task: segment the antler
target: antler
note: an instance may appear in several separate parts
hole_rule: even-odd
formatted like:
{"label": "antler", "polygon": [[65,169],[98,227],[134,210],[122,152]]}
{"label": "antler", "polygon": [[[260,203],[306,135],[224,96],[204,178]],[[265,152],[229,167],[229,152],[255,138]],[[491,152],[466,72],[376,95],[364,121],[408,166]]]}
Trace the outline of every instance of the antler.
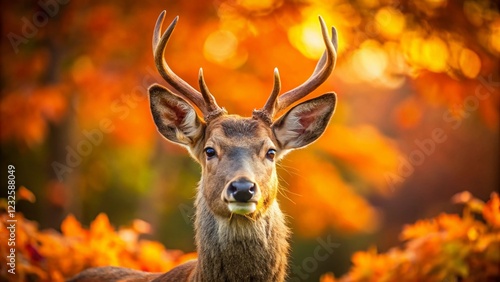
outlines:
{"label": "antler", "polygon": [[323,39],[327,48],[318,62],[313,73],[304,83],[297,87],[284,93],[278,97],[281,86],[279,74],[276,68],[274,72],[274,83],[273,90],[264,107],[259,110],[254,110],[253,115],[271,124],[274,114],[288,107],[295,102],[309,94],[322,84],[328,78],[335,66],[338,46],[336,29],[332,26],[332,37],[330,42],[326,25],[322,17],[319,16]]}
{"label": "antler", "polygon": [[200,68],[198,81],[201,91],[201,93],[188,84],[173,72],[164,59],[165,48],[172,33],[178,21],[179,17],[175,17],[171,24],[167,28],[163,35],[161,35],[161,28],[166,12],[162,11],[158,18],[155,27],[152,41],[155,64],[160,74],[166,81],[170,85],[179,92],[179,94],[190,101],[202,111],[205,121],[212,119],[225,113],[224,109],[218,106],[213,96],[209,91],[205,83],[202,69]]}

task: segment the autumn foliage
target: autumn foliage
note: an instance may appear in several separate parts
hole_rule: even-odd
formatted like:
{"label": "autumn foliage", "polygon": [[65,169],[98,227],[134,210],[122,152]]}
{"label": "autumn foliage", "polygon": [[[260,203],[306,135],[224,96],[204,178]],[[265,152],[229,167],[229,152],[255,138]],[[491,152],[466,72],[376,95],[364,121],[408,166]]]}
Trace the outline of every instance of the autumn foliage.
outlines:
{"label": "autumn foliage", "polygon": [[[380,281],[494,281],[500,277],[500,197],[494,192],[486,203],[474,197],[468,192],[463,192],[453,197],[454,202],[465,205],[462,215],[443,213],[434,218],[418,221],[411,225],[405,226],[400,236],[404,243],[403,247],[395,247],[384,253],[379,253],[373,248],[365,252],[356,252],[352,257],[352,267],[348,274],[337,280],[332,274],[324,274],[320,282]],[[130,226],[114,229],[105,214],[100,214],[94,219],[89,228],[84,228],[73,215],[69,215],[61,224],[61,233],[54,230],[39,230],[36,223],[25,218],[21,214],[17,214],[17,276],[9,276],[5,273],[6,257],[8,250],[7,241],[8,233],[6,229],[8,216],[3,206],[0,228],[2,276],[12,281],[62,281],[89,267],[113,265],[153,272],[164,272],[188,260],[196,258],[196,254],[192,253],[185,254],[175,250],[168,250],[159,242],[140,239],[140,235],[149,231],[149,226],[145,221],[135,220]]]}
{"label": "autumn foliage", "polygon": [[335,279],[333,275],[327,274],[322,277],[321,282],[328,282],[339,281],[343,282],[356,281],[437,281],[466,281],[470,282],[497,281],[500,277],[500,199],[498,193],[493,193],[486,203],[473,197],[469,192],[463,192],[453,197],[454,201],[465,205],[462,215],[442,213],[435,218],[420,220],[413,224],[404,227],[400,237],[405,244],[401,247],[393,248],[384,253],[378,253],[376,247],[364,252],[356,252],[352,257],[352,267],[348,274],[339,279]]}
{"label": "autumn foliage", "polygon": [[[254,108],[262,107],[272,88],[274,67],[280,68],[283,92],[296,87],[308,79],[324,49],[317,15],[338,30],[338,60],[330,78],[307,98],[334,91],[339,95],[336,111],[323,137],[306,149],[290,153],[279,165],[280,189],[279,202],[293,230],[293,263],[303,262],[313,238],[333,234],[343,249],[319,264],[313,280],[331,270],[337,277],[346,272],[351,254],[372,244],[378,247],[353,256],[354,269],[343,279],[393,281],[398,273],[415,274],[413,282],[425,276],[454,280],[450,277],[476,277],[475,270],[486,269],[490,259],[477,251],[481,240],[486,250],[494,250],[496,243],[486,244],[487,237],[499,231],[487,211],[483,221],[477,219],[484,209],[467,207],[463,216],[445,215],[415,223],[401,234],[405,246],[380,253],[394,245],[402,225],[453,210],[448,197],[466,189],[482,200],[499,187],[498,147],[500,116],[500,16],[497,0],[441,0],[335,0],[93,1],[2,1],[1,14],[0,134],[2,182],[7,165],[15,165],[16,187],[26,185],[38,200],[34,205],[20,205],[20,240],[26,240],[21,252],[24,257],[22,273],[49,280],[67,277],[83,268],[108,263],[148,270],[166,270],[190,256],[141,238],[147,237],[177,249],[193,250],[192,200],[201,171],[184,150],[163,140],[157,132],[150,113],[147,89],[152,83],[165,83],[155,70],[151,46],[152,29],[161,10],[166,10],[166,23],[179,14],[179,22],[166,49],[166,59],[174,72],[196,88],[198,69],[202,66],[206,81],[218,103],[231,113],[249,116]],[[98,250],[101,244],[113,244],[113,252]],[[146,252],[153,257],[165,257],[146,264]],[[139,221],[131,222],[135,217],[150,223],[150,231]],[[100,251],[102,262],[89,255]],[[495,196],[484,207],[493,207]],[[46,246],[58,253],[52,257]]]}
{"label": "autumn foliage", "polygon": [[[64,281],[87,268],[99,266],[121,266],[151,272],[165,272],[179,264],[191,259],[196,258],[196,254],[186,253],[176,250],[167,250],[160,242],[140,239],[141,234],[148,233],[150,228],[149,224],[140,220],[134,220],[129,226],[116,229],[110,224],[108,217],[104,214],[99,214],[92,222],[88,228],[84,228],[78,220],[72,215],[67,216],[63,221],[60,227],[61,233],[54,230],[39,230],[37,223],[27,219],[20,213],[16,214],[15,267],[15,275],[8,274],[6,266],[9,261],[7,257],[12,246],[8,245],[9,232],[6,227],[9,226],[7,208],[5,199],[1,199],[2,209],[0,226],[2,231],[0,231],[1,277],[10,281]],[[19,194],[18,199],[34,199]],[[31,194],[23,187],[21,192],[27,195]]]}

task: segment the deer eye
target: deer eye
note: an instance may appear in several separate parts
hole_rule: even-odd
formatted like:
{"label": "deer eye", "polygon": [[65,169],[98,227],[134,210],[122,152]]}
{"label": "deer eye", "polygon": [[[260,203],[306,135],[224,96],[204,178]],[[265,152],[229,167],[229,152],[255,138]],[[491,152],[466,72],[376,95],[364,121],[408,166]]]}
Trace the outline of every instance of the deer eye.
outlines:
{"label": "deer eye", "polygon": [[216,154],[217,154],[215,149],[211,147],[208,147],[204,149],[206,157],[208,158],[206,159],[210,159],[216,156]]}
{"label": "deer eye", "polygon": [[274,149],[269,149],[266,154],[266,158],[270,160],[274,160],[274,159],[276,155],[276,150]]}

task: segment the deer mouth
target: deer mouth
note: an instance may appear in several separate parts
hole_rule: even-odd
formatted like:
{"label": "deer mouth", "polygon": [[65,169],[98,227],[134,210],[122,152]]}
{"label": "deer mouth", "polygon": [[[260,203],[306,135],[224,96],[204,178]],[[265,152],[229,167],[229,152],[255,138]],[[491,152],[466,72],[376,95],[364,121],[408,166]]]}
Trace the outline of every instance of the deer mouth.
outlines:
{"label": "deer mouth", "polygon": [[233,213],[242,215],[246,215],[255,212],[257,207],[257,203],[252,201],[247,202],[243,202],[231,201],[232,202],[228,202],[228,208],[232,214]]}

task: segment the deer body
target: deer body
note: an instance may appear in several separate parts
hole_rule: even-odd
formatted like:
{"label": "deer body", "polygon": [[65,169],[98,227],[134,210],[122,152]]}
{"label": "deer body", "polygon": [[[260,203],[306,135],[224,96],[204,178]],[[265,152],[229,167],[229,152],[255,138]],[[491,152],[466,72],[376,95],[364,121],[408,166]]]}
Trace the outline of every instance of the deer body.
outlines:
{"label": "deer body", "polygon": [[[155,84],[149,90],[152,115],[159,132],[168,140],[186,147],[192,156],[202,166],[202,176],[196,196],[195,235],[198,259],[179,266],[164,274],[155,274],[114,267],[104,267],[85,270],[71,281],[205,281],[209,282],[226,281],[245,282],[284,281],[286,277],[289,248],[288,238],[290,233],[276,198],[278,191],[278,180],[275,163],[291,150],[303,147],[318,139],[325,129],[334,111],[336,99],[335,93],[328,93],[297,105],[275,120],[274,115],[309,93],[326,80],[333,68],[336,56],[336,34],[334,29],[330,42],[324,23],[320,18],[326,49],[312,76],[302,85],[278,97],[280,86],[279,74],[275,69],[275,84],[269,99],[262,109],[254,111],[251,118],[228,114],[216,104],[215,99],[207,89],[201,69],[199,79],[201,93],[175,75],[165,62],[163,56],[164,49],[176,23],[177,17],[161,37],[160,32],[165,12],[158,19],[153,39],[153,49],[158,70],[165,79],[179,94],[174,93],[162,86]],[[189,101],[197,106],[203,114],[203,118],[198,116]]]}

